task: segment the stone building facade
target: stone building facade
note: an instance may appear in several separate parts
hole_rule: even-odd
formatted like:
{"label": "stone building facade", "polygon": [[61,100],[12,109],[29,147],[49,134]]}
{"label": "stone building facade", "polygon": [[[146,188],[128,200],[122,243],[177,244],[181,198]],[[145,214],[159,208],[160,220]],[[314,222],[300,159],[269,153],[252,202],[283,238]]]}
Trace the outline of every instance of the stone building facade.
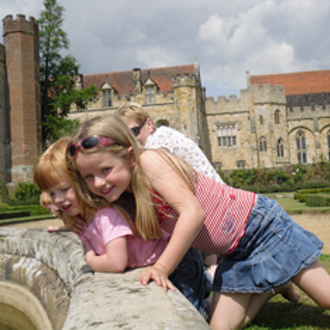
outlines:
{"label": "stone building facade", "polygon": [[[81,76],[78,82],[86,87],[93,83],[99,88],[100,92],[97,98],[90,103],[88,110],[83,112],[73,108],[70,114],[71,118],[79,118],[83,121],[94,116],[113,112],[128,100],[140,103],[146,108],[157,125],[168,125],[180,131],[195,141],[205,153],[216,168],[227,169],[263,167],[267,168],[300,163],[311,163],[319,159],[322,153],[328,160],[330,156],[330,71],[323,71],[261,76],[252,76],[247,72],[247,87],[240,91],[240,98],[234,95],[228,97],[205,97],[205,91],[201,83],[199,65],[197,59],[193,65],[143,70],[137,69],[130,71]],[[315,76],[315,86],[310,85],[311,75]],[[321,83],[325,81],[329,79],[329,84]],[[302,86],[299,90],[299,82]]]}
{"label": "stone building facade", "polygon": [[99,94],[89,105],[87,110],[81,111],[73,106],[69,116],[73,119],[77,118],[82,122],[95,116],[102,115],[116,111],[121,105],[128,101],[134,101],[144,106],[155,122],[156,126],[165,125],[172,127],[180,131],[195,141],[203,150],[210,160],[212,158],[212,154],[205,109],[204,94],[204,90],[201,85],[199,64],[197,59],[194,64],[181,66],[161,68],[153,68],[144,70],[138,69],[134,69],[130,71],[106,73],[102,74],[84,75],[80,76],[77,80],[77,88],[86,87],[93,83],[99,90]]}
{"label": "stone building facade", "polygon": [[[197,59],[193,64],[171,67],[143,69],[136,68],[128,71],[83,75],[76,78],[76,88],[84,88],[93,83],[99,90],[98,96],[89,103],[87,111],[72,107],[69,118],[79,118],[81,122],[96,116],[114,112],[127,101],[139,102],[147,110],[157,126],[167,125],[180,131],[198,144],[216,168],[226,169],[263,167],[267,168],[300,163],[312,163],[323,155],[330,160],[330,70],[271,75],[251,76],[247,71],[247,83],[245,88],[240,91],[240,97],[233,95],[226,97],[206,97],[201,79],[199,63]],[[41,153],[39,62],[38,25],[32,17],[28,22],[23,15],[18,15],[16,21],[9,15],[3,20],[4,32],[4,44],[0,46],[0,181],[27,181],[32,179],[32,170],[35,159]]]}

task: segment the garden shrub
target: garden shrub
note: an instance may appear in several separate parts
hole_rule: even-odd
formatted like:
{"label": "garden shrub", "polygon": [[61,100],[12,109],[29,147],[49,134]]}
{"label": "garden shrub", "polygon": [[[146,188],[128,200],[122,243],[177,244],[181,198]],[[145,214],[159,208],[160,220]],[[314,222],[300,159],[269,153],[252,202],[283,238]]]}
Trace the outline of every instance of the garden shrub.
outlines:
{"label": "garden shrub", "polygon": [[2,202],[0,202],[0,212],[7,211],[11,210],[12,208],[9,204]]}
{"label": "garden shrub", "polygon": [[306,205],[311,207],[324,206],[330,206],[330,195],[310,194],[306,196]]}
{"label": "garden shrub", "polygon": [[0,220],[4,219],[8,219],[22,217],[26,217],[31,215],[29,211],[6,211],[4,212],[0,212]]}
{"label": "garden shrub", "polygon": [[286,174],[283,169],[276,171],[275,177],[276,181],[278,184],[282,184],[290,180],[291,179],[290,175]]}
{"label": "garden shrub", "polygon": [[5,201],[9,200],[9,193],[7,185],[7,183],[3,181],[1,181],[0,184],[0,200]]}
{"label": "garden shrub", "polygon": [[13,196],[16,201],[39,201],[39,199],[41,192],[39,188],[35,185],[31,183],[22,182],[18,182],[17,186],[15,187],[13,192]]}

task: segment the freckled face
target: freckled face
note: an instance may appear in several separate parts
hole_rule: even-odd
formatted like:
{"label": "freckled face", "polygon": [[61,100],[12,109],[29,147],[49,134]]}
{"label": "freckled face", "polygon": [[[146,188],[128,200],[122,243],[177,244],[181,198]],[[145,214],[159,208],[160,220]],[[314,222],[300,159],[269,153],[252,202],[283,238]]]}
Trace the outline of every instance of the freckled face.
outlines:
{"label": "freckled face", "polygon": [[86,154],[79,152],[76,157],[76,165],[81,175],[84,179],[87,185],[89,190],[95,194],[104,198],[109,202],[113,202],[117,200],[124,191],[131,191],[131,172],[132,160],[127,160],[117,156],[106,150],[101,150],[90,154]]}
{"label": "freckled face", "polygon": [[74,216],[79,214],[80,212],[79,205],[72,188],[68,182],[64,179],[58,184],[58,185],[47,190],[47,191],[51,197],[53,206],[54,205],[60,209],[68,215],[70,216]]}

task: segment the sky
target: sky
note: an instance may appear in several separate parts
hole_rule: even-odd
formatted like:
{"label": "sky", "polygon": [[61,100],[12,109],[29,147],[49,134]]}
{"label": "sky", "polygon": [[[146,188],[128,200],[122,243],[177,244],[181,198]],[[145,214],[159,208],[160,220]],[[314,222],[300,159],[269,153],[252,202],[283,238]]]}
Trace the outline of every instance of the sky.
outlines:
{"label": "sky", "polygon": [[[81,74],[88,74],[152,68],[193,64],[197,58],[200,65],[202,84],[206,89],[206,97],[213,97],[235,95],[240,98],[240,90],[246,88],[246,72],[255,75],[321,70],[330,69],[330,0],[140,0],[57,0],[65,8],[63,30],[67,33],[71,48],[63,55],[71,54],[78,60]],[[1,20],[8,15],[24,14],[28,20],[30,16],[38,19],[43,8],[43,0],[1,0]],[[0,33],[3,34],[2,23]]]}

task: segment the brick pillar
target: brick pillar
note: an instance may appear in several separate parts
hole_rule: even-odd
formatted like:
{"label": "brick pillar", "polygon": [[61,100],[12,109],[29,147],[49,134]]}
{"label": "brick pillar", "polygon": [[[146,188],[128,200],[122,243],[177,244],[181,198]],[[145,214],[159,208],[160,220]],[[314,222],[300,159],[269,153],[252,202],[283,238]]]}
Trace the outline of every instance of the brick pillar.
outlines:
{"label": "brick pillar", "polygon": [[6,54],[6,63],[8,79],[9,95],[10,128],[11,148],[11,179],[13,182],[24,181],[31,181],[33,166],[39,153],[40,147],[39,143],[41,135],[40,125],[41,121],[40,89],[39,80],[39,44],[38,25],[34,18],[30,17],[30,21],[26,21],[24,15],[18,15],[15,21],[10,14],[3,19],[4,43]]}

